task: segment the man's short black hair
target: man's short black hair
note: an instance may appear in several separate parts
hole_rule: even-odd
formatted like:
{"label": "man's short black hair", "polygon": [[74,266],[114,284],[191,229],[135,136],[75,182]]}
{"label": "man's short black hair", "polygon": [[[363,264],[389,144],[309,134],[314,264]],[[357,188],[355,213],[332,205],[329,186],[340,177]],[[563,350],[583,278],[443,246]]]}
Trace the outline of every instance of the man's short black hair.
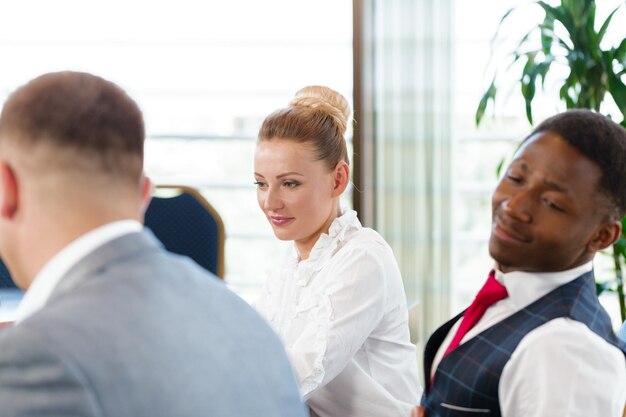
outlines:
{"label": "man's short black hair", "polygon": [[540,123],[524,141],[538,133],[550,131],[557,134],[599,167],[602,173],[600,180],[601,191],[608,197],[615,206],[619,219],[626,213],[626,129],[605,116],[587,109],[573,109],[553,116]]}

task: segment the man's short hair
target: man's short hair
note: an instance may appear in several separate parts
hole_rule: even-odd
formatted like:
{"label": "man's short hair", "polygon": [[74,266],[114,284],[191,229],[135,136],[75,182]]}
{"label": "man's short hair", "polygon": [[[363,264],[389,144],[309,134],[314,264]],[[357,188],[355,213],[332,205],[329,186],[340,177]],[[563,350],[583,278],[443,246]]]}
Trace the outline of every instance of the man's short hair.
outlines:
{"label": "man's short hair", "polygon": [[581,109],[573,109],[553,116],[540,123],[525,140],[540,132],[550,131],[557,134],[600,168],[602,175],[600,181],[600,191],[607,196],[615,207],[616,215],[621,218],[626,212],[626,129],[605,116],[589,110]]}
{"label": "man's short hair", "polygon": [[118,176],[139,178],[143,169],[143,149],[145,133],[142,114],[137,104],[117,85],[100,77],[87,73],[66,71],[45,74],[32,80],[12,93],[4,104],[0,118],[0,140],[12,142],[18,145],[35,146],[41,144],[51,145],[55,148],[73,152],[77,158],[86,159],[84,166],[89,166],[94,172],[107,173]]}

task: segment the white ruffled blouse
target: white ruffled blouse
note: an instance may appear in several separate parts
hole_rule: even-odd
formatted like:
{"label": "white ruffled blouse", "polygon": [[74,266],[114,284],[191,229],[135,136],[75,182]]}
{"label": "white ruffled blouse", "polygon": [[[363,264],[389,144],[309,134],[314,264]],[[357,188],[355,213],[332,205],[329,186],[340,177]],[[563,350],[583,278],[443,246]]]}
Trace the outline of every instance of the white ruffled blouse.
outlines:
{"label": "white ruffled blouse", "polygon": [[416,351],[409,339],[407,304],[400,273],[391,248],[377,232],[361,226],[355,211],[347,210],[331,224],[328,234],[322,234],[312,249],[307,260],[300,261],[294,244],[281,270],[269,278],[255,306],[282,338],[299,380],[303,398],[307,401],[313,416],[367,417],[372,416],[409,416],[413,404],[418,404],[421,391],[419,384]]}

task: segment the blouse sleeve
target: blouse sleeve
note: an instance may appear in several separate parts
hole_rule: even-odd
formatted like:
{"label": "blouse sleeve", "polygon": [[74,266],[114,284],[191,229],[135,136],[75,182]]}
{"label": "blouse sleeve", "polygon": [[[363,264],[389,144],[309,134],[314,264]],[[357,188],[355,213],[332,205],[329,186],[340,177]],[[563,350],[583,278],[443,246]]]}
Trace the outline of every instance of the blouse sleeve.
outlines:
{"label": "blouse sleeve", "polygon": [[372,248],[361,246],[351,248],[345,247],[336,254],[330,262],[316,279],[323,279],[324,283],[308,300],[298,307],[300,311],[310,310],[303,330],[298,339],[288,344],[287,351],[299,377],[303,399],[308,399],[312,392],[328,383],[342,371],[348,362],[361,347],[383,317],[386,294],[386,272],[380,259],[381,253]]}

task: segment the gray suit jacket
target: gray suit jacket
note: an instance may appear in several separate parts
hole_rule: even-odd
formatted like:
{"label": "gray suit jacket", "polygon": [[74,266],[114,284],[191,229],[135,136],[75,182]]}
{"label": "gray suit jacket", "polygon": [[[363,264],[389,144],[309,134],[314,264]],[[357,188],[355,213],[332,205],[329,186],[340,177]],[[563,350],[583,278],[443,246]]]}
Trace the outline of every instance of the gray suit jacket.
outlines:
{"label": "gray suit jacket", "polygon": [[280,341],[265,322],[242,300],[230,291],[218,280],[187,259],[166,253],[153,236],[145,232],[125,235],[102,246],[75,265],[60,282],[43,309],[14,327],[0,330],[0,417],[29,416],[183,417],[217,416],[303,416],[307,414],[301,402],[294,375]]}

